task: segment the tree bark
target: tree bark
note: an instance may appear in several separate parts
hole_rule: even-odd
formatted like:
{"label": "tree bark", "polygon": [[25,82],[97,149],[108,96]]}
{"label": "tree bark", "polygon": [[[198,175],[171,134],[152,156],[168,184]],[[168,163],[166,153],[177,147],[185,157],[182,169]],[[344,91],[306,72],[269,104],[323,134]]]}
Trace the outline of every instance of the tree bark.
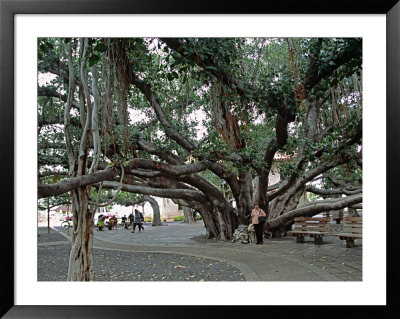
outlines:
{"label": "tree bark", "polygon": [[[92,221],[88,207],[88,190],[85,184],[72,189],[73,230],[67,280],[70,281],[91,281],[94,279],[93,256],[92,248],[93,244]],[[69,130],[65,131],[67,144],[67,148],[70,167],[70,175],[80,182],[85,177],[87,169],[87,159],[88,149],[87,145],[92,113],[92,109],[90,103],[90,92],[87,83],[86,75],[84,67],[88,57],[87,53],[88,39],[81,39],[82,60],[81,63],[81,79],[85,87],[86,93],[87,111],[80,114],[82,123],[85,122],[84,130],[81,137],[79,151],[76,158],[70,144],[71,139]],[[70,86],[73,86],[73,79],[72,57],[69,51],[68,61],[69,59]],[[74,92],[70,89],[68,95],[68,111]],[[64,112],[64,122],[69,124],[69,112]],[[81,103],[83,103],[83,96],[81,95]]]}
{"label": "tree bark", "polygon": [[187,207],[184,206],[183,209],[184,214],[184,218],[182,222],[183,223],[194,223],[195,221],[193,217],[193,213],[191,208]]}
{"label": "tree bark", "polygon": [[69,262],[67,281],[94,281],[93,260],[93,251],[92,253],[93,243],[92,220],[90,217],[88,206],[88,198],[86,188],[79,188],[72,191],[73,195],[72,201],[73,215],[73,226],[72,241]]}
{"label": "tree bark", "polygon": [[160,215],[160,211],[159,206],[156,200],[155,200],[150,196],[146,195],[142,198],[144,198],[144,200],[148,201],[152,207],[153,211],[153,219],[152,226],[160,226],[162,225]]}
{"label": "tree bark", "polygon": [[49,197],[47,200],[47,230],[49,234],[50,232],[50,208]]}

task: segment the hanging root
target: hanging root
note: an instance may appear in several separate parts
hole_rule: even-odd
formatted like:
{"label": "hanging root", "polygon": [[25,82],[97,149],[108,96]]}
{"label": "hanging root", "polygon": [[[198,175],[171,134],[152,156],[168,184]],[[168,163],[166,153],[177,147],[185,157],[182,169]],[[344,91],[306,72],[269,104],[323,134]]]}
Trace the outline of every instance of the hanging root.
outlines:
{"label": "hanging root", "polygon": [[[121,169],[121,174],[120,185],[117,190],[117,191],[114,197],[107,202],[105,203],[100,203],[92,201],[89,201],[88,203],[97,207],[104,207],[109,205],[115,200],[119,193],[122,188],[123,184],[124,172],[124,168],[122,164],[120,165]],[[102,186],[102,184],[101,183],[99,190],[100,193]]]}

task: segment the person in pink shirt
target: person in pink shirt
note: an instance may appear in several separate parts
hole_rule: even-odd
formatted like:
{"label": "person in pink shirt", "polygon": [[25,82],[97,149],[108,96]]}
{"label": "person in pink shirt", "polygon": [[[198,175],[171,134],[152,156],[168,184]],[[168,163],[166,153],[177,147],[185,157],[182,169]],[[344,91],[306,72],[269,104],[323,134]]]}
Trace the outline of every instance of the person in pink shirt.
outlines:
{"label": "person in pink shirt", "polygon": [[265,219],[263,223],[259,221],[259,217],[263,217],[266,218],[266,214],[260,207],[259,209],[259,204],[255,201],[254,206],[254,207],[251,214],[252,223],[254,226],[257,241],[256,244],[263,244],[263,231]]}

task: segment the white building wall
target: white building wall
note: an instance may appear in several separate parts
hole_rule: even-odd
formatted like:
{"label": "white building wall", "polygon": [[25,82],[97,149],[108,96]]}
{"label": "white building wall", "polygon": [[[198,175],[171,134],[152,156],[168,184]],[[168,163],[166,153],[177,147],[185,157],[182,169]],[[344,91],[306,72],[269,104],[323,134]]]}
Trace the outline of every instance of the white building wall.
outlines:
{"label": "white building wall", "polygon": [[[178,205],[174,203],[171,199],[155,197],[153,197],[157,202],[159,206],[160,210],[161,219],[168,219],[182,214],[182,212],[178,211]],[[142,205],[128,206],[114,205],[110,213],[115,214],[120,218],[125,215],[127,216],[136,209],[143,213]],[[147,201],[144,206],[144,213],[145,218],[153,218],[153,210],[151,205]]]}

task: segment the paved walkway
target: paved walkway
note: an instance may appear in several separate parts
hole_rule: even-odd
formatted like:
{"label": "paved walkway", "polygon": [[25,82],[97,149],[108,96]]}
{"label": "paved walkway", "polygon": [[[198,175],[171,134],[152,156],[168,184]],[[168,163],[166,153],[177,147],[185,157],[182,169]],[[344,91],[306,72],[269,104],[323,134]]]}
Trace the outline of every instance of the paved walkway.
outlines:
{"label": "paved walkway", "polygon": [[[166,226],[154,227],[149,224],[145,224],[145,231],[132,233],[121,226],[116,230],[94,231],[94,248],[108,250],[114,250],[128,252],[147,252],[186,255],[223,261],[239,269],[245,277],[246,281],[362,281],[362,241],[356,241],[356,246],[350,249],[346,248],[344,242],[335,236],[329,235],[325,237],[323,245],[314,245],[313,239],[307,237],[304,244],[296,243],[294,237],[285,237],[281,239],[265,239],[263,245],[222,242],[214,240],[206,240],[204,224],[200,221],[194,224],[185,224],[177,222],[164,224]],[[62,231],[59,227],[55,227],[64,237],[69,238],[68,232]],[[340,230],[340,225],[332,225],[334,233]],[[39,245],[59,244],[55,242],[39,243]]]}

